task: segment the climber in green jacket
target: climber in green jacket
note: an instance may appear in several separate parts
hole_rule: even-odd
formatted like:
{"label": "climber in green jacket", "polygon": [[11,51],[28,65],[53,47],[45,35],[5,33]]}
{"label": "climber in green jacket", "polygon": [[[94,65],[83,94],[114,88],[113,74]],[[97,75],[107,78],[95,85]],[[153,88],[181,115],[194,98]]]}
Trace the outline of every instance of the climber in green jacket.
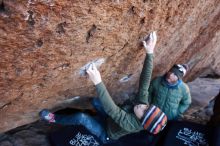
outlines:
{"label": "climber in green jacket", "polygon": [[147,91],[142,91],[139,96],[143,96],[144,94],[150,94],[148,95],[147,96],[148,100],[146,99],[149,103],[149,104],[153,104],[157,106],[167,115],[169,121],[170,120],[176,120],[182,117],[183,113],[187,110],[191,103],[191,97],[189,88],[187,84],[182,81],[182,79],[185,75],[189,67],[185,64],[175,64],[165,75],[157,77],[153,80],[152,81],[150,85],[148,93],[144,93]]}
{"label": "climber in green jacket", "polygon": [[[166,123],[167,118],[165,114],[157,107],[153,105],[149,106],[144,100],[145,97],[136,97],[135,101],[128,103],[130,104],[125,104],[121,107],[117,106],[112,99],[109,94],[104,84],[101,79],[100,73],[93,64],[87,71],[90,78],[96,87],[96,90],[98,95],[98,99],[101,103],[102,109],[108,115],[107,122],[106,126],[107,134],[111,139],[115,140],[121,137],[130,133],[134,133],[146,129],[151,133],[155,134],[162,130]],[[156,43],[156,32],[152,32],[147,40],[148,41],[143,41],[143,45],[147,52],[145,60],[143,69],[141,73],[141,77],[140,86],[139,90],[143,90],[143,84],[146,91],[146,93],[150,83],[153,66],[153,53]],[[153,126],[156,129],[154,129],[148,128]],[[159,131],[153,131],[157,129],[157,127]],[[96,106],[98,104],[92,104]],[[159,125],[155,124],[158,123]]]}
{"label": "climber in green jacket", "polygon": [[[74,114],[69,116],[64,116],[51,113],[47,110],[43,109],[40,113],[41,118],[49,122],[57,123],[65,125],[81,125],[85,126],[88,130],[99,138],[103,143],[107,143],[118,139],[123,136],[128,134],[137,132],[145,129],[150,133],[155,134],[159,133],[165,126],[167,121],[166,115],[157,107],[153,105],[149,105],[144,103],[142,97],[138,97],[133,104],[125,104],[126,108],[120,107],[115,104],[102,81],[100,73],[94,64],[91,64],[86,72],[91,80],[95,85],[98,97],[94,99],[94,103],[93,104],[98,111],[102,112],[103,116],[102,116],[101,120],[96,120],[92,117],[83,113]],[[144,62],[144,66],[141,75],[142,80],[140,84],[144,84],[145,89],[148,89],[150,83],[153,65],[153,53],[156,43],[157,38],[155,31],[149,35],[148,40],[142,41],[147,54]]]}

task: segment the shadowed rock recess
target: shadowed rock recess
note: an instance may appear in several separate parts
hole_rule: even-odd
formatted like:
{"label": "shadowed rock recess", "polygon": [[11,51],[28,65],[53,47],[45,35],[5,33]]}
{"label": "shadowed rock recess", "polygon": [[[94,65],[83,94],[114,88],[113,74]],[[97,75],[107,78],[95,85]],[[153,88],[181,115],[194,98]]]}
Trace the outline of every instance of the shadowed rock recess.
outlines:
{"label": "shadowed rock recess", "polygon": [[[192,80],[204,73],[210,73],[220,76],[220,0],[158,0],[154,1],[150,0],[89,0],[85,1],[79,0],[0,0],[0,115],[0,133],[8,130],[37,120],[39,111],[43,108],[55,109],[65,106],[63,101],[72,101],[81,97],[88,96],[95,96],[95,91],[93,85],[85,76],[84,70],[89,63],[94,62],[99,66],[103,79],[111,94],[116,102],[121,102],[137,89],[138,81],[145,53],[139,45],[142,38],[151,31],[157,30],[159,40],[155,54],[154,69],[153,76],[160,75],[166,71],[175,63],[188,63],[191,67],[190,72],[185,79],[187,81]],[[80,102],[76,105],[79,106],[84,102]]]}

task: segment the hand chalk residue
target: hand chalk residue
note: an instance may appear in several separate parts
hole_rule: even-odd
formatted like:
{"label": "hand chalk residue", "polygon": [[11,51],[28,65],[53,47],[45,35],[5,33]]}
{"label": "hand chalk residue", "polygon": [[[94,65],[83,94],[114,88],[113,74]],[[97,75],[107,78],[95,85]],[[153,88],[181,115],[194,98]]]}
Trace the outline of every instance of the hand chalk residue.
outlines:
{"label": "hand chalk residue", "polygon": [[122,83],[129,81],[131,79],[132,75],[133,74],[129,74],[125,76],[118,81]]}
{"label": "hand chalk residue", "polygon": [[101,67],[100,66],[104,63],[106,59],[104,58],[99,58],[101,59],[97,59],[87,63],[87,64],[82,67],[81,67],[79,72],[80,76],[85,76],[86,74],[86,68],[87,70],[91,63],[94,63],[97,68],[97,69]]}

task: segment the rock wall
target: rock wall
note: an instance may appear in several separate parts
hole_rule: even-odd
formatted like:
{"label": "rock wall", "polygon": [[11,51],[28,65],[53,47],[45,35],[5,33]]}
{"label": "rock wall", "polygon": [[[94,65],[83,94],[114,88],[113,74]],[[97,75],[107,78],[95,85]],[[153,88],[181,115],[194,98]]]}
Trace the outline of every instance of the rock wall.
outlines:
{"label": "rock wall", "polygon": [[130,0],[126,1],[122,0],[91,0],[85,1],[73,0],[0,0],[0,101],[0,133],[21,125],[32,122],[38,119],[38,112],[43,108],[51,108],[62,105],[62,100],[77,96],[95,96],[94,88],[91,83],[84,75],[83,70],[86,64],[93,61],[100,66],[100,70],[104,81],[114,99],[119,102],[137,89],[138,78],[141,70],[145,52],[139,45],[142,38],[151,31],[157,30],[158,40],[157,49],[155,53],[154,71],[153,76],[160,75],[167,71],[174,63],[187,63],[191,66],[190,73],[186,76],[185,81],[192,80],[204,72],[209,72],[220,75],[220,46],[218,42],[220,41],[220,0],[155,0]]}
{"label": "rock wall", "polygon": [[[217,99],[219,99],[218,93],[220,95],[219,90],[220,92],[220,79],[207,78],[203,78],[199,77],[201,78],[197,78],[191,82],[188,82],[189,87],[191,92],[192,99],[192,103],[188,110],[185,112],[184,116],[184,120],[186,120],[197,123],[204,124],[208,123],[208,122],[213,115],[218,115],[218,113],[213,113],[213,107],[214,107],[218,110],[220,110],[220,108],[216,108],[219,106],[213,106],[219,104]],[[215,118],[211,121],[214,121],[216,123],[220,120]],[[213,125],[218,125],[213,123]],[[219,116],[215,116],[213,117],[217,117]]]}

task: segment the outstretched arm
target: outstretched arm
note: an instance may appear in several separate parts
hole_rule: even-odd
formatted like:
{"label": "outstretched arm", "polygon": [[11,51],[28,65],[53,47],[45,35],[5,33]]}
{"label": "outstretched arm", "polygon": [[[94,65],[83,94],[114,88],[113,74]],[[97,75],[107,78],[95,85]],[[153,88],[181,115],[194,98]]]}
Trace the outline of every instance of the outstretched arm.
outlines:
{"label": "outstretched arm", "polygon": [[100,74],[94,64],[92,64],[87,70],[89,77],[95,85],[98,96],[104,108],[104,110],[115,122],[119,124],[119,126],[124,128],[128,131],[132,131],[136,130],[136,128],[133,124],[135,123],[129,122],[137,119],[132,115],[127,113],[115,104],[108,92],[103,82],[102,82]]}
{"label": "outstretched arm", "polygon": [[89,76],[89,77],[96,87],[96,90],[99,98],[103,106],[106,113],[110,116],[115,114],[116,111],[117,113],[120,109],[114,102],[108,92],[103,82],[102,83],[100,72],[99,72],[94,64],[91,64],[87,70],[87,72]]}
{"label": "outstretched arm", "polygon": [[150,84],[152,71],[153,69],[153,54],[157,39],[156,33],[154,32],[152,32],[148,37],[148,39],[144,41],[143,40],[143,45],[147,53],[146,57],[145,58],[144,64],[139,81],[139,87],[138,94],[136,98],[136,102],[147,104],[148,104],[148,91]]}

